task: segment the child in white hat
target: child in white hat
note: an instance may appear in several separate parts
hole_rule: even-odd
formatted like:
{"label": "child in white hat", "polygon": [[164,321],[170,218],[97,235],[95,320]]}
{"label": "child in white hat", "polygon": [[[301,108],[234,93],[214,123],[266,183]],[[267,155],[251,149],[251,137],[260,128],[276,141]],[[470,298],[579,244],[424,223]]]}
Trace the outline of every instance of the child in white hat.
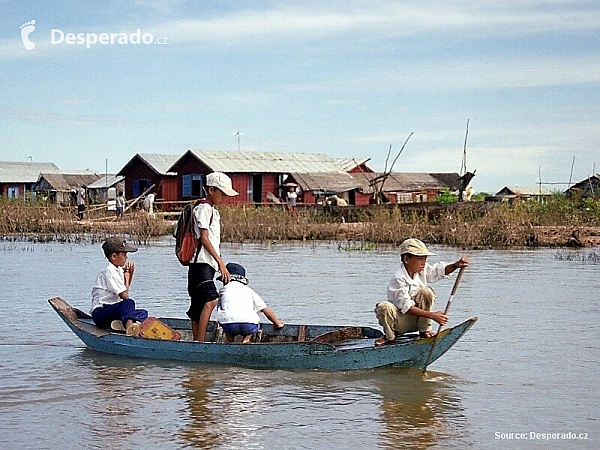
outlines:
{"label": "child in white hat", "polygon": [[433,321],[445,326],[449,318],[440,311],[433,311],[435,296],[433,290],[426,285],[445,278],[457,269],[468,266],[469,262],[468,257],[462,257],[454,263],[448,265],[442,261],[432,265],[426,263],[427,257],[436,254],[430,252],[422,241],[412,238],[404,241],[400,246],[401,260],[402,264],[388,285],[387,292],[387,300],[377,304],[375,310],[378,320],[384,331],[384,336],[375,341],[375,345],[379,346],[393,343],[397,336],[405,333],[419,331],[420,337],[430,337],[434,335],[431,329]]}

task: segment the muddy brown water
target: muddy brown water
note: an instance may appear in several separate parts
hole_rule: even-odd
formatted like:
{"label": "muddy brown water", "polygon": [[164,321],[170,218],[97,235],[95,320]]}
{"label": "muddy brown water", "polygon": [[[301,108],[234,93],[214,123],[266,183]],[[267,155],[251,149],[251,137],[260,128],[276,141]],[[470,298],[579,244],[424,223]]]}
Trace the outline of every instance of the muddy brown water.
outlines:
{"label": "muddy brown water", "polygon": [[[600,444],[598,416],[599,320],[600,264],[555,259],[556,250],[471,251],[471,267],[466,272],[451,309],[451,324],[476,315],[480,319],[456,346],[432,365],[425,379],[418,370],[382,370],[344,372],[257,370],[186,363],[134,360],[97,353],[85,348],[47,304],[47,299],[59,295],[80,309],[89,310],[91,283],[105,263],[99,244],[40,244],[0,242],[0,320],[2,335],[0,347],[0,448],[256,448],[578,448],[597,448]],[[385,296],[385,285],[399,263],[396,251],[343,252],[334,244],[309,245],[224,245],[224,258],[246,265],[250,284],[287,323],[363,324],[377,327],[372,307]],[[131,294],[141,306],[160,316],[183,316],[187,308],[186,271],[175,261],[171,239],[164,239],[130,256],[138,264]],[[434,284],[442,310],[451,290],[451,279]],[[437,260],[453,261],[461,253],[452,248],[435,248]]]}

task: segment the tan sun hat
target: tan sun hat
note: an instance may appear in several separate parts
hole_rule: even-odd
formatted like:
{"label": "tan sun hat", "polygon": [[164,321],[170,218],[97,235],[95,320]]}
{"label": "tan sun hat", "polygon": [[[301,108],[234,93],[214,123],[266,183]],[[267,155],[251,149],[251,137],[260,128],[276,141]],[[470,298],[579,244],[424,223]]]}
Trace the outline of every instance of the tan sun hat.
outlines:
{"label": "tan sun hat", "polygon": [[232,182],[230,177],[225,174],[221,172],[212,172],[206,176],[206,186],[216,187],[228,196],[236,196],[240,194],[232,188]]}
{"label": "tan sun hat", "polygon": [[414,238],[404,240],[400,246],[400,254],[406,254],[406,253],[417,256],[432,256],[436,253],[431,253],[423,242]]}

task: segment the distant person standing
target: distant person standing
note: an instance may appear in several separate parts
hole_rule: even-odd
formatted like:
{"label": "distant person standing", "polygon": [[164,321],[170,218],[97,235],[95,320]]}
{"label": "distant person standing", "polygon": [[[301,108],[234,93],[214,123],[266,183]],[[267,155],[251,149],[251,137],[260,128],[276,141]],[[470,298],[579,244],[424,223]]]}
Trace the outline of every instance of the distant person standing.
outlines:
{"label": "distant person standing", "polygon": [[286,193],[286,197],[289,215],[295,215],[296,213],[297,196],[296,189],[294,186],[290,186],[288,192]]}
{"label": "distant person standing", "polygon": [[144,202],[144,208],[148,214],[153,215],[153,206],[155,198],[155,195],[152,191],[145,197]]}
{"label": "distant person standing", "polygon": [[79,220],[83,220],[84,216],[84,212],[86,208],[86,192],[85,185],[83,185],[78,189],[77,194],[77,211],[78,211],[77,215]]}
{"label": "distant person standing", "polygon": [[119,191],[115,201],[116,210],[116,214],[117,220],[120,220],[124,215],[125,202],[124,195],[123,191]]}

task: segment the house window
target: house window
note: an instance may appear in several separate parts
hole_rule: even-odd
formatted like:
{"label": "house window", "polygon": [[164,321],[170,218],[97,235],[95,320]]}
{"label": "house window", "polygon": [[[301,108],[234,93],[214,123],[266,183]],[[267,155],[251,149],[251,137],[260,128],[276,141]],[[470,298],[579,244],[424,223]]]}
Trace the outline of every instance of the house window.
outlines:
{"label": "house window", "polygon": [[412,194],[403,192],[401,193],[396,193],[396,199],[397,203],[402,204],[408,203],[412,203]]}
{"label": "house window", "polygon": [[152,184],[152,181],[148,179],[136,179],[138,180],[133,180],[133,197],[136,198],[143,194]]}
{"label": "house window", "polygon": [[14,199],[19,197],[19,188],[17,187],[9,187],[7,193],[9,199]]}
{"label": "house window", "polygon": [[188,175],[182,175],[182,197],[193,197],[195,198],[204,197],[203,187],[204,183],[204,175],[200,174],[192,174]]}

